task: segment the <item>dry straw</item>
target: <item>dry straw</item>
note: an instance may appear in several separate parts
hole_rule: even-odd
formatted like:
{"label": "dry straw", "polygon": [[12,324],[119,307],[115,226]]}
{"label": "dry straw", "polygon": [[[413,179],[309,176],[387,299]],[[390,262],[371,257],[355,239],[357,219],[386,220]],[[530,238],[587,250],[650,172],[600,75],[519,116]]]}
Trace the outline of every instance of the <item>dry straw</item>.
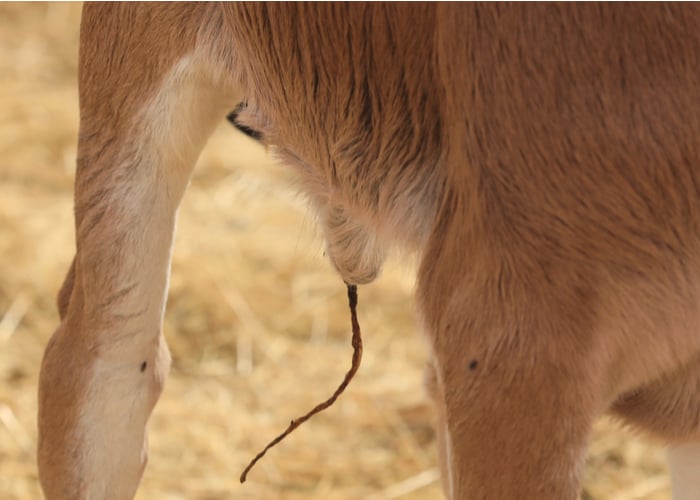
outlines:
{"label": "dry straw", "polygon": [[[165,331],[175,361],[165,391],[150,423],[150,458],[138,499],[441,499],[436,469],[432,411],[424,395],[421,380],[426,350],[412,313],[412,278],[410,272],[390,266],[377,283],[363,288],[362,322],[366,335],[363,365],[352,385],[332,409],[314,418],[261,462],[254,476],[241,486],[237,475],[264,440],[333,391],[349,352],[347,318],[341,281],[322,255],[322,243],[315,235],[315,221],[296,194],[288,170],[273,164],[256,145],[224,124],[216,133],[201,158],[180,211]],[[76,75],[79,4],[4,4],[0,4],[0,315],[0,499],[40,499],[35,463],[37,374],[43,347],[58,321],[53,299],[74,252],[71,197],[78,121]],[[663,450],[626,432],[607,421],[600,421],[593,439],[586,472],[586,499],[669,499]]]}

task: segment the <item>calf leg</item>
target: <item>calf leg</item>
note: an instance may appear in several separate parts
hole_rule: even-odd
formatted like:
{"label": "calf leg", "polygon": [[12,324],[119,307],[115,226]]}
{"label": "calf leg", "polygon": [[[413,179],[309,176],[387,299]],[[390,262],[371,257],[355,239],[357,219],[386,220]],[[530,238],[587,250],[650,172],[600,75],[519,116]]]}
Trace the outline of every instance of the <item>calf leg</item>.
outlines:
{"label": "calf leg", "polygon": [[[184,7],[100,5],[85,7],[82,24],[80,89],[81,121],[75,194],[77,253],[58,299],[62,322],[48,344],[41,367],[39,395],[39,470],[41,483],[47,499],[121,499],[133,497],[146,462],[146,423],[161,391],[171,358],[161,332],[176,211],[195,161],[214,125],[238,99],[221,91],[196,61],[196,34],[186,32],[188,17],[181,12],[183,25],[166,18]],[[149,44],[149,28],[165,37],[166,47]],[[178,37],[170,37],[152,24],[160,21],[173,25]],[[128,25],[103,30],[115,38],[100,38],[100,27],[120,21]],[[127,15],[117,9],[162,9]],[[143,27],[133,20],[143,19]]]}
{"label": "calf leg", "polygon": [[571,375],[567,369],[544,361],[537,367],[519,357],[517,352],[505,350],[496,355],[483,358],[477,362],[461,355],[448,356],[443,354],[437,356],[445,410],[444,448],[446,455],[449,495],[453,499],[519,498],[545,500],[574,499],[578,497],[581,471],[594,414],[589,396],[583,387],[564,379]]}
{"label": "calf leg", "polygon": [[457,258],[445,256],[448,251],[465,251],[463,246],[451,245],[442,236],[424,260],[419,281],[418,302],[432,346],[434,381],[439,420],[444,422],[438,433],[442,455],[443,483],[450,499],[487,499],[560,500],[577,498],[586,449],[594,420],[601,410],[600,355],[594,348],[585,307],[572,307],[576,297],[570,290],[548,290],[546,286],[532,287],[533,279],[526,276],[514,276],[506,269],[488,270],[494,259],[479,259],[478,250],[471,251],[470,270],[464,270],[455,265]]}

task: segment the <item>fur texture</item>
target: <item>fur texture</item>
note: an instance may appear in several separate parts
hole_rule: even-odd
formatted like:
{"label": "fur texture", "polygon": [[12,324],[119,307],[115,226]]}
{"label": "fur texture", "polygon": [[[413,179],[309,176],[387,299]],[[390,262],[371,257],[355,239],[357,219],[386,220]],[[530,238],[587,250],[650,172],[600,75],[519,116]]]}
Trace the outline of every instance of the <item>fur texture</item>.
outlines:
{"label": "fur texture", "polygon": [[[578,497],[582,464],[593,420],[606,411],[676,446],[674,485],[687,499],[695,486],[688,470],[700,457],[700,347],[700,13],[694,5],[503,4],[227,4],[85,5],[82,30],[80,72],[81,126],[76,191],[77,256],[59,296],[62,323],[46,351],[40,384],[40,476],[47,498],[129,498],[135,491],[145,459],[144,430],[168,365],[160,330],[175,212],[197,154],[214,124],[242,101],[237,122],[257,132],[282,160],[295,168],[322,225],[331,262],[348,283],[366,283],[378,276],[387,247],[397,245],[421,256],[416,299],[431,349],[426,384],[439,410],[439,446],[446,494],[451,498],[573,499]],[[129,423],[108,429],[103,424],[118,414]],[[117,380],[129,390],[119,391],[110,384]]]}

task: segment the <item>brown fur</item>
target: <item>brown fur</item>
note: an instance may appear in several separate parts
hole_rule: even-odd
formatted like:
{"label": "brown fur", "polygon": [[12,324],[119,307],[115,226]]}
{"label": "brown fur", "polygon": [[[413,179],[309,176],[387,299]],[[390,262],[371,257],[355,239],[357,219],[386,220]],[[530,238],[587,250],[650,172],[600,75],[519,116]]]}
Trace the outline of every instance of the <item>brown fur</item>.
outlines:
{"label": "brown fur", "polygon": [[[76,191],[77,257],[59,299],[63,321],[46,352],[40,388],[40,472],[48,499],[82,496],[93,487],[80,477],[93,466],[76,460],[87,446],[76,420],[83,409],[92,367],[119,346],[137,344],[146,333],[122,330],[139,311],[124,307],[145,284],[140,272],[153,264],[161,271],[144,296],[163,294],[174,214],[195,156],[213,124],[244,98],[248,104],[238,119],[261,133],[279,157],[297,169],[304,190],[318,210],[332,262],[346,281],[360,284],[376,278],[387,247],[396,244],[421,255],[416,298],[432,350],[427,384],[438,407],[443,484],[450,498],[576,498],[592,420],[609,409],[624,420],[676,445],[700,440],[700,312],[700,11],[694,5],[581,5],[323,4],[86,5],[83,18],[80,71],[81,124]],[[200,89],[195,110],[167,106],[162,128],[144,111],[183,56],[198,54],[198,72],[173,81],[175,91],[192,83]],[[90,474],[135,489],[141,472],[131,465]],[[156,401],[165,368],[155,371],[144,419]],[[107,390],[94,405],[98,410],[117,401]],[[144,343],[143,357],[156,356],[152,343]],[[174,132],[193,136],[192,142],[172,139]],[[162,142],[171,149],[150,151],[147,146]],[[203,131],[183,118],[192,112]]]}

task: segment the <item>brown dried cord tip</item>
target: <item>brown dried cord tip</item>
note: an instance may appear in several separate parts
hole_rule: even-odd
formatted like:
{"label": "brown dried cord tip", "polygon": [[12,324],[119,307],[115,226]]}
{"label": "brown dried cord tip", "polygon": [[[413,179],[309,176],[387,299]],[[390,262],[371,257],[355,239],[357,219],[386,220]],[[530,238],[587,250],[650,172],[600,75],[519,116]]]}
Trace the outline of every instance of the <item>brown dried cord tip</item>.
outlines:
{"label": "brown dried cord tip", "polygon": [[253,467],[266,453],[271,448],[280,442],[289,434],[311,417],[331,406],[346,388],[358,370],[361,362],[362,354],[362,344],[361,333],[356,311],[357,304],[358,300],[357,295],[357,285],[346,284],[350,310],[351,314],[353,355],[351,367],[334,393],[325,401],[319,404],[306,414],[298,419],[292,420],[286,430],[274,439],[259,453],[254,458],[245,469],[240,477],[240,483],[245,482],[248,473]]}

